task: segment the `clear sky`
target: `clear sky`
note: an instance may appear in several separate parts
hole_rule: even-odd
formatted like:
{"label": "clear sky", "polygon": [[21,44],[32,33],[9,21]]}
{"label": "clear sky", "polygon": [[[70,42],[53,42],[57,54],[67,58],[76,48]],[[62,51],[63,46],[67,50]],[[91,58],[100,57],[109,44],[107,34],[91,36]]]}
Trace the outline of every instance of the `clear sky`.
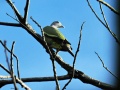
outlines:
{"label": "clear sky", "polygon": [[[93,78],[109,84],[114,85],[115,77],[114,77],[107,71],[103,68],[101,63],[100,61],[94,52],[97,52],[103,60],[105,64],[110,71],[116,75],[117,74],[115,70],[116,69],[115,54],[116,54],[115,49],[118,45],[115,41],[114,39],[107,30],[98,20],[92,12],[87,3],[86,0],[35,0],[31,0],[29,9],[28,20],[29,24],[34,28],[36,32],[41,33],[38,27],[34,24],[30,18],[31,15],[42,27],[49,25],[53,22],[57,20],[61,22],[65,27],[66,28],[60,29],[60,30],[71,43],[73,48],[73,52],[75,53],[77,48],[80,31],[81,24],[85,21],[86,21],[83,28],[82,35],[82,39],[79,53],[78,54],[75,66],[75,68],[79,70],[84,72],[87,75]],[[10,50],[11,48],[12,42],[15,41],[14,53],[16,54],[19,59],[20,69],[20,74],[22,78],[29,77],[30,77],[53,76],[52,65],[48,55],[45,50],[32,36],[27,33],[24,29],[16,27],[12,27],[0,26],[0,40],[4,41],[5,40],[7,41],[7,45]],[[14,13],[9,5],[7,4],[5,0],[0,0],[0,21],[7,22],[17,22],[5,14],[7,13],[12,16],[15,17]],[[74,79],[73,79],[71,83],[67,86],[66,90],[100,90],[100,89],[94,86],[87,84],[82,83],[80,80]],[[55,90],[55,82],[29,82],[31,83],[25,83],[33,90]],[[118,35],[116,29],[115,23],[116,23],[114,18],[118,16],[117,15],[113,13],[113,12],[103,5],[103,9],[105,13],[106,17],[106,18],[111,29],[114,33]],[[22,15],[24,15],[24,11],[25,1],[27,0],[13,0],[14,3],[21,14]],[[73,58],[69,53],[65,52],[59,52],[59,54],[63,59],[68,64],[72,65],[73,59]],[[103,20],[99,6],[99,3],[95,0],[90,0],[91,4],[96,12],[102,20]],[[0,63],[7,67],[4,51],[4,49],[0,43]],[[63,69],[56,63],[57,75],[64,75],[68,73]],[[120,1],[114,0],[104,0],[107,2],[116,9],[117,9],[116,4]],[[2,87],[0,90],[9,90],[13,88],[13,84]],[[67,80],[63,81],[59,81],[61,89],[67,81]],[[0,75],[8,75],[7,73],[0,68]],[[16,62],[14,58],[14,67],[16,67]],[[25,90],[20,87],[20,86],[21,85],[18,85],[20,90]],[[15,74],[16,72],[16,68],[14,68],[15,70]]]}

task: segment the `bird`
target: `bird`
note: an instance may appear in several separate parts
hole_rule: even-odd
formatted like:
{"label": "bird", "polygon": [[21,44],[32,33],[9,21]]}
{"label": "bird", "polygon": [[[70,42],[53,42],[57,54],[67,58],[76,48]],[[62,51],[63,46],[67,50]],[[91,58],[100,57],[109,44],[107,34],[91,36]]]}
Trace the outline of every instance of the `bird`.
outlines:
{"label": "bird", "polygon": [[71,44],[59,30],[59,28],[64,28],[64,27],[61,22],[57,21],[53,21],[55,22],[52,22],[50,26],[45,26],[43,29],[44,34],[45,38],[45,40],[48,46],[52,48],[56,49],[56,54],[60,51],[65,51],[69,52],[74,58],[74,53],[73,55]]}

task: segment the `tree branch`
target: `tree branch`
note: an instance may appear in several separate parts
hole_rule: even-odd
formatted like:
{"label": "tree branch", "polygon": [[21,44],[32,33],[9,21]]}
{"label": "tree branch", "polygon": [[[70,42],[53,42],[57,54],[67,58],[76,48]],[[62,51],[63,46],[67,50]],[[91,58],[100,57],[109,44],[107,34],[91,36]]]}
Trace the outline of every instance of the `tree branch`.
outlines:
{"label": "tree branch", "polygon": [[[25,78],[21,78],[21,81],[26,82],[40,82],[51,81],[55,81],[55,77],[51,77],[53,76],[49,77],[35,77]],[[14,82],[11,80],[0,80],[0,88],[4,86],[4,85],[11,84]],[[70,79],[69,75],[61,75],[63,76],[58,76],[58,80],[65,80]],[[18,83],[18,82],[17,81],[17,83]]]}
{"label": "tree branch", "polygon": [[24,20],[23,19],[19,12],[15,6],[12,2],[11,0],[6,0],[7,2],[11,7],[15,13],[17,17],[19,20],[20,21]]}
{"label": "tree branch", "polygon": [[[75,74],[74,72],[74,78],[78,79],[84,83],[90,84],[100,88],[103,89],[105,89],[112,90],[116,88],[108,84],[101,82],[97,80],[93,79],[86,75],[81,71],[74,69]],[[43,40],[41,36],[42,35],[38,35],[29,24],[22,23],[22,28],[23,28],[31,35],[46,49],[46,50],[48,54],[47,48],[44,41]],[[58,56],[57,54],[55,59],[58,64],[67,71],[70,77],[73,75],[71,74],[70,73],[72,69],[73,71],[73,67],[68,64],[65,63],[59,55]],[[54,55],[54,51],[52,49],[51,51],[52,55]]]}
{"label": "tree branch", "polygon": [[13,52],[15,41],[13,41],[11,50],[10,57],[11,64],[10,65],[11,69],[10,70],[12,71],[10,71],[13,82],[15,90],[18,90],[16,83],[16,78],[14,74],[13,61]]}
{"label": "tree branch", "polygon": [[67,85],[71,82],[73,77],[74,77],[74,70],[76,59],[78,53],[80,48],[81,40],[82,36],[82,32],[83,26],[85,22],[83,22],[81,26],[80,34],[79,39],[78,45],[75,55],[73,62],[73,66],[71,67],[73,67],[72,76],[70,80],[66,83],[62,90],[66,89]]}
{"label": "tree branch", "polygon": [[41,26],[42,25],[39,25],[32,17],[30,18],[34,21],[32,22],[35,22],[35,25],[36,23],[39,28],[40,28],[42,35],[43,40],[47,48],[46,48],[50,56],[51,62],[52,60],[53,71],[54,75],[57,88],[57,90],[60,90],[60,88],[58,80],[56,71],[55,62],[54,63],[56,55],[55,56],[54,58],[51,52],[50,48],[45,40],[45,37],[44,32]]}
{"label": "tree branch", "polygon": [[103,0],[96,0],[106,6],[112,11],[117,14],[120,15],[120,13],[107,3]]}
{"label": "tree branch", "polygon": [[99,3],[101,12],[102,12],[102,15],[106,25],[107,29],[114,38],[119,45],[120,45],[120,42],[116,36],[111,30],[108,24],[103,11],[101,3]]}
{"label": "tree branch", "polygon": [[[8,57],[6,48],[5,49],[4,47],[5,58],[6,56],[6,62],[9,70],[10,72],[10,63]],[[6,41],[4,41],[4,42],[5,48],[6,46]]]}
{"label": "tree branch", "polygon": [[27,19],[29,7],[30,0],[26,0],[26,5],[24,9],[24,23],[28,22],[27,21]]}
{"label": "tree branch", "polygon": [[[110,29],[108,26],[109,25],[105,25],[107,24],[103,22],[96,13],[93,9],[91,5],[90,4],[89,0],[87,0],[88,5],[96,17],[107,29],[116,41],[120,46],[120,42],[116,36]],[[104,20],[105,20],[105,19],[104,18]]]}
{"label": "tree branch", "polygon": [[100,57],[97,52],[94,53],[97,55],[101,62],[103,66],[103,68],[104,68],[112,75],[118,80],[120,81],[120,79],[109,70],[105,65],[103,61]]}
{"label": "tree branch", "polygon": [[[21,86],[24,87],[26,90],[32,90],[28,86],[24,84],[24,82],[21,80],[20,79],[16,78],[16,82],[19,83]],[[0,88],[5,85],[7,84],[11,84],[11,81],[13,83],[13,80],[6,80],[6,81],[5,80],[0,80]],[[11,72],[5,68],[1,63],[0,66],[1,68],[4,69],[7,73],[11,74]],[[6,82],[7,81],[7,82]]]}
{"label": "tree branch", "polygon": [[[13,55],[16,59],[17,63],[17,71],[18,77],[20,80],[20,76],[19,65],[19,61],[17,56],[13,53]],[[6,47],[6,43],[5,45],[0,39],[0,42],[5,49],[6,50],[10,53],[12,52]],[[9,66],[7,67],[9,68]],[[10,70],[11,69],[9,69],[9,70]]]}
{"label": "tree branch", "polygon": [[15,23],[2,22],[0,22],[0,25],[9,26],[21,27],[21,24]]}

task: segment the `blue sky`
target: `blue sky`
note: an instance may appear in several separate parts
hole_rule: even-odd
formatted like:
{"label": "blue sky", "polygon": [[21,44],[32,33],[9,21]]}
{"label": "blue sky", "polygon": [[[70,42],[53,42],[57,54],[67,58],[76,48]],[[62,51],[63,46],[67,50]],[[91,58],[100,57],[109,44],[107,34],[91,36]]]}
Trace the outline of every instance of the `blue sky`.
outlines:
{"label": "blue sky", "polygon": [[[81,24],[85,21],[86,21],[83,28],[82,35],[82,39],[79,53],[78,54],[75,66],[75,68],[82,71],[87,75],[88,75],[93,78],[109,84],[114,85],[115,78],[103,68],[101,63],[100,61],[94,52],[96,51],[100,56],[103,60],[105,64],[109,69],[112,72],[116,75],[117,74],[115,70],[116,68],[115,53],[116,55],[115,49],[118,45],[115,41],[114,39],[107,30],[96,18],[88,6],[86,0],[64,1],[66,0],[37,0],[35,1],[31,0],[29,10],[28,21],[30,25],[34,28],[36,32],[41,33],[38,27],[34,24],[30,18],[31,15],[42,27],[49,25],[53,22],[57,20],[61,22],[65,27],[66,28],[60,29],[60,30],[71,43],[73,48],[73,52],[75,53],[77,48],[80,31]],[[53,76],[52,65],[51,61],[49,60],[49,56],[45,51],[45,50],[32,36],[27,33],[24,29],[16,27],[12,27],[0,26],[0,40],[6,40],[7,42],[7,46],[11,49],[12,42],[15,41],[14,53],[18,56],[20,65],[20,73],[21,77],[34,77],[49,76]],[[3,0],[1,0],[0,3],[0,21],[9,22],[17,22],[14,20],[5,14],[7,13],[11,15],[11,16],[15,17],[14,12],[12,11],[10,6]],[[91,85],[82,83],[81,81],[73,79],[73,81],[68,86],[66,90],[81,90],[79,89],[86,90],[100,90],[100,89]],[[40,82],[32,83],[34,82],[30,83],[26,83],[31,89],[36,90],[42,89],[46,90],[51,89],[49,90],[54,90],[55,88],[55,82]],[[114,18],[118,16],[116,15],[110,10],[107,7],[103,6],[103,9],[105,13],[106,17],[106,18],[111,29],[117,35],[116,26],[112,23],[116,23],[114,19]],[[65,52],[59,52],[59,54],[63,59],[68,64],[72,65],[73,59],[73,58],[69,53]],[[24,9],[25,1],[13,1],[21,14],[24,15]],[[98,2],[95,0],[90,0],[91,4],[96,12],[103,21],[102,16],[100,11]],[[5,60],[4,49],[1,44],[0,47],[0,63],[7,67],[6,61]],[[56,63],[57,75],[64,75],[68,73],[64,70]],[[115,8],[117,9],[116,4],[118,2],[117,0],[113,2],[113,0],[104,0],[107,2]],[[9,85],[2,87],[1,90],[8,90],[14,86],[12,85]],[[63,81],[59,81],[61,89],[67,81],[67,80]],[[0,68],[0,75],[8,75],[7,73]],[[14,58],[14,66],[16,66],[16,62]],[[18,85],[20,89],[21,90],[23,89]],[[16,67],[15,70],[16,72]]]}

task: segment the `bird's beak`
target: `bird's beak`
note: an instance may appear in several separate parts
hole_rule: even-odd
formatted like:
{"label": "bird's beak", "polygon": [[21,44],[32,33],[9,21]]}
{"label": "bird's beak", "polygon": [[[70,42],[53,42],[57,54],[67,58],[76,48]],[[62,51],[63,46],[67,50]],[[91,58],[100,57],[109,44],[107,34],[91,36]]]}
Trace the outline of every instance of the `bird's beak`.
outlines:
{"label": "bird's beak", "polygon": [[64,26],[60,26],[59,28],[66,28]]}

